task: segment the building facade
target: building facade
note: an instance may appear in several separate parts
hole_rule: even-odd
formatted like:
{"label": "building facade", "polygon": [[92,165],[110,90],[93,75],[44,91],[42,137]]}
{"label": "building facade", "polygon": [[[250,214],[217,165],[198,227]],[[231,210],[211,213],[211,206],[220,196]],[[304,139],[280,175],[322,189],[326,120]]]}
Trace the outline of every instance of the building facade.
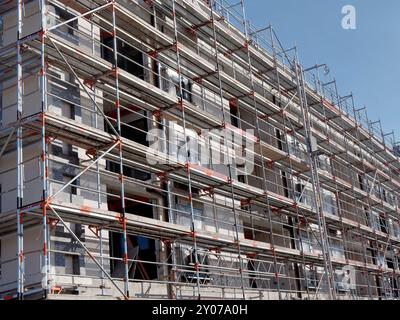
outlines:
{"label": "building facade", "polygon": [[334,82],[328,82],[320,75],[324,64],[305,69],[298,60],[297,49],[283,48],[272,27],[256,29],[247,20],[243,0],[236,4],[227,0],[39,0],[25,1],[19,0],[0,4],[0,121],[0,297],[26,299],[57,298],[271,299],[398,299],[400,291],[400,162],[398,150],[393,137],[383,132],[379,122],[369,122],[365,109],[356,108],[352,95],[340,96]]}

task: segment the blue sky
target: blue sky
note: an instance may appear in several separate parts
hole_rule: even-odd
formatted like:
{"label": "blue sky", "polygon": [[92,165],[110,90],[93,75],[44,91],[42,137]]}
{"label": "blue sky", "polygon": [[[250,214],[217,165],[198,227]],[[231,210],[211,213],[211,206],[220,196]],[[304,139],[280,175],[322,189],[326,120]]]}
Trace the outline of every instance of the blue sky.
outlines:
{"label": "blue sky", "polygon": [[[339,91],[342,96],[346,95],[352,91],[355,97],[356,105],[360,107],[367,106],[368,114],[371,121],[381,119],[384,131],[389,132],[394,128],[398,142],[400,139],[400,0],[394,0],[376,1],[372,0],[245,0],[247,18],[251,20],[252,24],[261,28],[271,23],[283,44],[288,48],[296,44],[299,49],[300,60],[304,67],[309,67],[319,63],[325,63],[329,65],[330,71],[329,77],[337,80]],[[356,8],[357,20],[357,30],[344,30],[341,25],[342,17],[342,6],[350,4]]]}

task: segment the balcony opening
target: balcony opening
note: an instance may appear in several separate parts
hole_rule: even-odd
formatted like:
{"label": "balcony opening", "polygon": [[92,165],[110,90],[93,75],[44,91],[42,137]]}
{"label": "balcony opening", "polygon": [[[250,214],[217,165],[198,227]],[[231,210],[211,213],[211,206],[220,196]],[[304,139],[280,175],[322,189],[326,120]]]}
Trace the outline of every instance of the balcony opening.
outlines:
{"label": "balcony opening", "polygon": [[362,176],[363,175],[357,174],[358,178],[359,186],[362,191],[365,191],[364,180]]}
{"label": "balcony opening", "polygon": [[301,183],[296,183],[295,186],[295,196],[296,202],[301,203],[304,201],[304,195],[305,185]]}
{"label": "balcony opening", "polygon": [[286,151],[284,148],[284,142],[283,144],[284,138],[282,133],[279,129],[275,129],[275,135],[277,143],[277,146],[279,150]]}
{"label": "balcony opening", "polygon": [[192,82],[187,78],[181,75],[178,75],[177,71],[162,65],[161,70],[161,79],[162,79],[161,83],[163,90],[167,92],[172,95],[176,95],[177,97],[181,97],[180,88],[182,88],[182,99],[187,101],[191,103],[193,102],[192,91]]}
{"label": "balcony opening", "polygon": [[[121,40],[117,39],[118,66],[121,69],[143,80],[145,72],[144,67],[144,60],[143,53]],[[112,36],[109,32],[103,32],[101,36],[102,48],[102,58],[109,62],[114,64],[114,40]]]}
{"label": "balcony opening", "polygon": [[230,102],[229,100],[230,116],[231,124],[236,127],[239,128],[239,123],[238,108],[237,101],[235,100],[231,100]]}
{"label": "balcony opening", "polygon": [[[133,261],[129,261],[128,266],[130,279],[147,280],[152,280],[157,279],[157,269],[156,244],[155,240],[139,235],[127,235],[127,239],[128,259]],[[122,233],[110,232],[110,256],[115,259],[111,259],[111,273],[112,277],[123,278],[125,273],[125,265],[123,260],[124,252],[124,241]],[[140,216],[149,218],[153,218],[153,209],[149,204],[134,202],[136,201],[126,200],[126,212]],[[113,199],[108,201],[109,210],[120,212],[121,210],[121,204],[119,199]],[[137,201],[145,202],[150,200],[149,199],[141,199]]]}
{"label": "balcony opening", "polygon": [[[121,129],[121,136],[130,140],[138,143],[142,145],[148,146],[147,136],[148,128],[147,118],[143,117],[133,120],[126,124],[122,124]],[[124,176],[137,179],[144,181],[147,181],[151,179],[151,175],[144,171],[125,165],[123,168],[123,172]],[[120,165],[118,161],[107,161],[106,166],[107,170],[116,173],[120,174]],[[116,110],[110,110],[106,114],[114,118]],[[106,132],[112,133],[110,127],[106,121],[105,124]],[[128,118],[130,115],[125,116]]]}
{"label": "balcony opening", "polygon": [[380,231],[385,232],[383,233],[388,233],[388,230],[386,220],[384,215],[379,215]]}

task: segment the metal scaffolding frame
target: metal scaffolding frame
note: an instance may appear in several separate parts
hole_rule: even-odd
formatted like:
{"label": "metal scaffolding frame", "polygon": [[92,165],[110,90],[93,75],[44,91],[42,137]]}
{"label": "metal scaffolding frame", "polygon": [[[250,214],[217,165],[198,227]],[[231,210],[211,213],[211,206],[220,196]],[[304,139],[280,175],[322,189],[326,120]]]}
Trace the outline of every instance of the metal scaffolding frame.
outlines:
{"label": "metal scaffolding frame", "polygon": [[[51,245],[55,226],[60,223],[83,250],[81,254],[94,262],[99,271],[98,294],[105,295],[105,290],[125,299],[152,296],[134,285],[165,285],[168,298],[234,298],[317,299],[323,296],[330,299],[393,299],[399,297],[400,274],[399,263],[400,229],[400,163],[393,133],[385,134],[380,123],[369,121],[364,108],[357,110],[353,95],[340,96],[335,81],[322,81],[319,71],[325,64],[304,69],[299,62],[296,48],[284,49],[272,26],[257,30],[247,20],[244,1],[236,3],[225,0],[197,1],[195,5],[187,0],[147,1],[127,4],[118,1],[88,0],[34,0],[40,8],[41,30],[23,37],[24,1],[18,0],[17,5],[0,10],[0,14],[17,10],[17,43],[0,49],[0,75],[5,77],[15,65],[17,121],[0,130],[1,158],[16,149],[17,195],[16,212],[6,213],[0,218],[0,235],[17,232],[17,259],[1,263],[17,263],[16,289],[0,291],[0,297],[24,299],[27,295],[43,291],[45,298],[62,291],[62,284],[53,281],[52,255],[69,253]],[[199,135],[201,129],[222,129],[227,142],[229,134],[238,134],[254,143],[255,150],[245,150],[253,155],[254,173],[237,174],[238,168],[229,161],[226,175],[193,162],[187,143],[193,129]],[[152,151],[149,147],[126,137],[123,131],[129,129],[141,134],[147,131],[123,121],[130,116],[140,117],[166,132],[175,129],[168,121],[175,121],[182,127],[184,159],[164,154],[159,155],[168,163],[149,164],[145,157]],[[25,257],[31,253],[24,252],[24,229],[42,224],[43,248],[41,252],[43,282],[39,285],[25,286]],[[38,160],[42,184],[41,202],[24,203],[25,184],[24,165],[31,160],[24,157],[24,142],[36,137],[40,140],[41,152]],[[58,140],[86,151],[87,159],[63,165],[74,173],[66,183],[51,174],[62,163],[50,150]],[[165,253],[153,262],[129,256],[128,239],[131,234],[156,240]],[[25,77],[34,75],[40,80],[41,111],[25,117],[23,88]],[[86,96],[89,103],[75,102],[50,88],[57,81],[69,81],[55,78],[54,69],[71,74],[80,96]],[[96,119],[91,125],[51,113],[49,100],[55,99],[81,109],[82,113]],[[61,202],[56,198],[73,187],[96,196],[98,207],[78,206],[72,202]],[[122,234],[123,251],[121,258],[104,254],[103,230]],[[119,51],[119,42],[142,54],[142,75],[135,75],[120,67],[119,62],[124,60],[138,67],[138,62]],[[69,224],[82,224],[93,230],[100,249],[94,253]],[[357,284],[349,289],[340,287],[336,271],[348,267],[355,269]],[[128,212],[127,204],[150,206],[160,220],[147,218]],[[71,16],[48,27],[49,4],[67,12]],[[125,174],[126,168],[148,172],[155,178],[147,182]],[[91,43],[92,51],[79,47],[59,29],[67,27],[67,33]],[[163,270],[163,278],[147,279],[144,264]],[[113,277],[105,265],[123,262],[123,277]],[[119,212],[100,208],[105,198],[120,202]],[[96,188],[75,184],[89,175],[96,176]],[[188,265],[181,261],[182,248],[187,248],[194,261]],[[196,227],[199,218],[215,227],[215,232]],[[213,217],[199,216],[198,207],[212,207]],[[178,215],[190,213],[190,225],[180,225]],[[173,70],[179,80],[175,83],[160,70]],[[112,171],[99,165],[103,161],[116,164],[118,170]],[[180,143],[164,137],[161,142],[176,149]],[[138,195],[143,188],[153,201],[146,202]],[[174,207],[173,201],[187,204],[189,212]],[[142,279],[132,279],[132,266],[142,274]],[[227,212],[232,218],[232,222],[218,216],[218,211]],[[227,143],[222,144],[223,153],[229,157],[231,151]],[[40,60],[38,71],[31,61],[32,57]],[[101,184],[113,186],[116,190],[101,190]],[[183,81],[190,81],[197,89],[188,89]],[[164,87],[175,87],[176,95],[169,93]],[[101,38],[112,38],[111,48]],[[157,197],[167,198],[167,203],[154,201]],[[91,29],[74,26],[79,21]],[[254,129],[255,135],[247,134],[245,129]],[[330,201],[325,200],[325,192],[330,192]],[[136,187],[138,194],[126,191]],[[100,36],[94,37],[96,27]]]}

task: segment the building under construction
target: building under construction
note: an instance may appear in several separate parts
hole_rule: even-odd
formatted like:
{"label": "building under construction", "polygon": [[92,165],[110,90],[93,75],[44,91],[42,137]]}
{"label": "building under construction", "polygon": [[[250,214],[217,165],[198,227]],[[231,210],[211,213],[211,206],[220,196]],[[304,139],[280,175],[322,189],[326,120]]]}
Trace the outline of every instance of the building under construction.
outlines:
{"label": "building under construction", "polygon": [[[335,81],[324,81],[325,64],[303,69],[296,48],[284,48],[271,26],[256,28],[247,21],[243,0],[4,0],[0,5],[0,298],[7,299],[278,299],[398,299],[400,292],[400,150],[392,134],[384,134],[380,123],[368,120],[365,108],[356,108],[352,95],[339,95]],[[207,150],[210,156],[200,158],[198,149]]]}

